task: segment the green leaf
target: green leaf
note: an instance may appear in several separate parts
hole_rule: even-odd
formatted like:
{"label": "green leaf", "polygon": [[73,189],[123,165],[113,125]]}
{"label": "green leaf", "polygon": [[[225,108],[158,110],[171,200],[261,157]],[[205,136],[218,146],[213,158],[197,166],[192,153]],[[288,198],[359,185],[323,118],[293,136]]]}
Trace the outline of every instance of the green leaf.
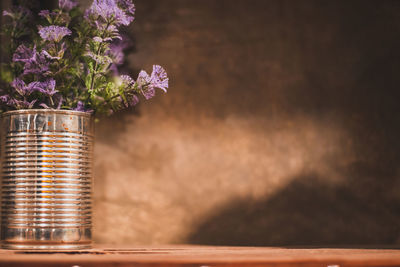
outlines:
{"label": "green leaf", "polygon": [[89,61],[91,62],[88,62],[88,69],[89,69],[91,73],[94,73],[94,65],[93,61]]}
{"label": "green leaf", "polygon": [[85,78],[85,86],[88,90],[91,86],[91,82],[92,78],[91,80],[92,75],[90,74],[91,75],[87,75]]}

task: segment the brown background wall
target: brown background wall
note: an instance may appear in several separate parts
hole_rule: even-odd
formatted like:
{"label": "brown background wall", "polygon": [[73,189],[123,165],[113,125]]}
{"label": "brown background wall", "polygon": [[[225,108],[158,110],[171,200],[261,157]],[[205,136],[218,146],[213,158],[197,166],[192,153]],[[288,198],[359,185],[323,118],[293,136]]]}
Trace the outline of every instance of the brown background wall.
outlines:
{"label": "brown background wall", "polygon": [[400,66],[400,1],[364,1],[205,0],[136,0],[138,18],[129,29],[137,49],[129,54],[126,65],[136,74],[141,67],[150,72],[153,62],[165,66],[171,78],[171,91],[133,109],[100,121],[97,129],[95,176],[95,240],[102,243],[133,244],[186,243],[237,245],[307,245],[400,244],[400,141],[399,74]]}

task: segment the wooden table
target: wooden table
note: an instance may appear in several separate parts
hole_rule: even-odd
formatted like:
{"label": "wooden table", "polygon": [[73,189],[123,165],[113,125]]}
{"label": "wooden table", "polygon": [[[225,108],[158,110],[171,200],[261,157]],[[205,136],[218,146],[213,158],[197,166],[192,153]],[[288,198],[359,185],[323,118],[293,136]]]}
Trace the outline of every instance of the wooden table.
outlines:
{"label": "wooden table", "polygon": [[332,267],[355,266],[400,266],[400,250],[392,249],[300,249],[278,248],[236,247],[181,246],[138,247],[118,248],[103,246],[89,250],[77,251],[67,251],[63,253],[50,252],[28,252],[0,250],[0,266],[14,267],[18,266],[41,267],[55,266],[59,267],[95,267],[116,266],[120,267],[131,266],[166,266],[170,267],[177,266],[217,267],[224,266],[280,266],[317,266]]}

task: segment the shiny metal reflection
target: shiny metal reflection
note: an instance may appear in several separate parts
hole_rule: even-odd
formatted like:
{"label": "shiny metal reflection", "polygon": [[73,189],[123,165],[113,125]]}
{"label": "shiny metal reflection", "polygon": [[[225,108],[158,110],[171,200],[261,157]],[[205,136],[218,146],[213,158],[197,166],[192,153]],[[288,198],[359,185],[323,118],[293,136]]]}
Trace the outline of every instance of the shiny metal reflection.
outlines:
{"label": "shiny metal reflection", "polygon": [[91,201],[92,188],[93,120],[90,114],[75,111],[53,110],[19,110],[2,113],[1,148],[2,170],[1,197],[1,238],[3,248],[14,249],[82,249],[91,247],[92,214]]}

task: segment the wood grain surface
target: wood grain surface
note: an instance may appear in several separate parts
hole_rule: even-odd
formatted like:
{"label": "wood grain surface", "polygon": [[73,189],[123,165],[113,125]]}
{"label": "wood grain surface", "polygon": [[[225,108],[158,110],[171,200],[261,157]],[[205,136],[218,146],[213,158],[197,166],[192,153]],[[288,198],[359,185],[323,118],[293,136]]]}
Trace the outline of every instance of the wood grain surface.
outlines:
{"label": "wood grain surface", "polygon": [[400,266],[400,250],[392,249],[303,249],[248,247],[222,247],[200,246],[174,246],[114,248],[110,246],[102,246],[90,250],[57,252],[48,251],[44,252],[0,250],[0,266],[13,267],[17,266],[42,267],[52,266],[85,267],[95,267],[116,266],[120,267],[131,266],[197,266],[201,267],[228,266],[319,266],[333,267],[354,266]]}

